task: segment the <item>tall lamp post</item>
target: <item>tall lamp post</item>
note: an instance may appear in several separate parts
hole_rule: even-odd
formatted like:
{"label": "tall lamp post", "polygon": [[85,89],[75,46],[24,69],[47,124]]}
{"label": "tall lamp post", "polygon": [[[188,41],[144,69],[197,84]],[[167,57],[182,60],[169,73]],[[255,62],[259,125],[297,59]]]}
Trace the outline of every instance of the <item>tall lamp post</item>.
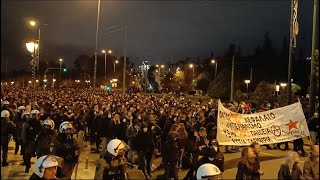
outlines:
{"label": "tall lamp post", "polygon": [[215,64],[215,74],[214,79],[216,79],[217,74],[217,70],[218,62],[214,60],[211,60],[211,64]]}
{"label": "tall lamp post", "polygon": [[[104,50],[102,50],[102,54],[103,52],[105,56],[105,80],[106,78],[106,73],[107,75],[106,70],[106,60],[107,52]],[[111,56],[112,52],[110,49],[108,52]]]}
{"label": "tall lamp post", "polygon": [[244,82],[246,83],[247,89],[247,94],[249,94],[249,86],[250,80],[245,80]]}
{"label": "tall lamp post", "polygon": [[114,74],[116,69],[116,64],[120,63],[119,62],[117,59],[114,63]]}
{"label": "tall lamp post", "polygon": [[35,82],[35,73],[37,65],[36,58],[38,47],[39,47],[37,43],[33,42],[28,42],[30,43],[26,43],[27,50],[31,53],[32,59],[30,63],[32,68],[32,81]]}
{"label": "tall lamp post", "polygon": [[61,57],[59,60],[60,66],[59,71],[60,69],[59,80],[60,78],[59,85],[61,88],[61,80],[62,82],[61,74],[62,64],[63,60]]}

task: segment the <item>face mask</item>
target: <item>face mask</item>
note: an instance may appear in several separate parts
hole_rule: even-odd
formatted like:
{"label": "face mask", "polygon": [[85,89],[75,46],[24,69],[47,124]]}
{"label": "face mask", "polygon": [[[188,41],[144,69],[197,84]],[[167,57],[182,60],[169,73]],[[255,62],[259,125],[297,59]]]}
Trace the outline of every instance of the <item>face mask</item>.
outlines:
{"label": "face mask", "polygon": [[108,118],[111,118],[111,114],[108,114]]}
{"label": "face mask", "polygon": [[209,161],[213,161],[215,159],[210,157],[208,159]]}
{"label": "face mask", "polygon": [[143,131],[146,132],[147,132],[148,128],[143,128]]}
{"label": "face mask", "polygon": [[126,121],[126,119],[123,119],[124,124]]}
{"label": "face mask", "polygon": [[141,116],[138,116],[138,119],[141,120]]}
{"label": "face mask", "polygon": [[152,125],[151,130],[154,130],[155,126],[153,126]]}
{"label": "face mask", "polygon": [[176,118],[172,119],[175,121],[178,119]]}

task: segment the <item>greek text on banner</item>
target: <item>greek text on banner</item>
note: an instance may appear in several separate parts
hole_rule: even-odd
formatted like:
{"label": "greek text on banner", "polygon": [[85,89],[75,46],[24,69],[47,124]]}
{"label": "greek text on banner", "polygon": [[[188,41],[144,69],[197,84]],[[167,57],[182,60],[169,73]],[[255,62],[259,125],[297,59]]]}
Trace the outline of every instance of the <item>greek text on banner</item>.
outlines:
{"label": "greek text on banner", "polygon": [[241,114],[231,111],[224,107],[219,100],[218,106],[217,133],[217,139],[220,145],[239,145],[237,146],[249,145],[253,142],[256,142],[260,144],[270,144],[283,142],[290,141],[304,137],[309,136],[309,132],[305,117],[302,108],[301,103],[299,102],[283,107],[253,114]]}

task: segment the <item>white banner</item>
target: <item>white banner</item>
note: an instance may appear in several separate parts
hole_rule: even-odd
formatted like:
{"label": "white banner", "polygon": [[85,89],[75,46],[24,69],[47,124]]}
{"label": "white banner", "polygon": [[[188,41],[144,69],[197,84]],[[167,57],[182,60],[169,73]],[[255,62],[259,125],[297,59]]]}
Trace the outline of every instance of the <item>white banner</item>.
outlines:
{"label": "white banner", "polygon": [[282,142],[290,141],[304,137],[309,136],[309,132],[305,117],[303,112],[302,107],[300,102],[283,107],[253,114],[241,114],[233,112],[224,107],[219,100],[218,108],[217,131],[217,139],[220,145],[236,145],[240,146],[245,145],[249,145],[253,142],[256,142],[260,144],[270,144]]}

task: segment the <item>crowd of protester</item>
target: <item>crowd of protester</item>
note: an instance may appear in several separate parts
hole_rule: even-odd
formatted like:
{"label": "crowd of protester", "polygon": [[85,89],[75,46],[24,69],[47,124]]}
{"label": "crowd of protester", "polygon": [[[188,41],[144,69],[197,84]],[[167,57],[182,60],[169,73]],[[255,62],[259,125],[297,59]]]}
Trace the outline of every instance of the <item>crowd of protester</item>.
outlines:
{"label": "crowd of protester", "polygon": [[[1,132],[2,166],[8,166],[8,143],[12,138],[15,142],[15,155],[19,152],[23,157],[22,165],[26,166],[25,172],[28,173],[31,166],[31,158],[36,156],[39,161],[40,165],[36,168],[32,178],[38,177],[43,178],[47,176],[43,169],[48,160],[48,168],[59,166],[47,155],[53,155],[62,159],[64,165],[56,170],[57,177],[65,177],[69,180],[79,158],[80,149],[86,146],[86,141],[90,142],[91,153],[99,153],[101,158],[107,165],[97,164],[95,179],[110,179],[110,177],[124,179],[124,173],[127,166],[133,167],[137,164],[146,179],[156,178],[171,179],[193,179],[197,177],[197,172],[209,166],[203,166],[211,163],[220,171],[218,179],[222,177],[224,170],[224,153],[240,152],[239,146],[225,147],[224,152],[216,139],[217,133],[217,101],[203,102],[194,102],[187,100],[182,96],[178,97],[168,96],[158,96],[135,93],[124,93],[120,91],[109,92],[99,89],[73,89],[69,88],[54,90],[39,89],[33,90],[10,88],[3,88],[1,94]],[[294,151],[290,151],[286,162],[280,166],[278,179],[319,179],[319,147],[315,145],[319,135],[318,115],[316,112],[314,117],[308,121],[311,135],[312,149],[309,160],[305,163],[302,171],[297,165],[300,156],[308,156],[304,149],[303,139],[294,140]],[[260,166],[260,160],[259,155],[261,148],[257,142],[243,148],[241,154],[241,160],[238,164],[238,171],[235,178],[241,180],[258,180],[264,173]],[[277,103],[264,102],[260,105],[243,102],[223,103],[229,110],[240,113],[252,113],[264,111],[279,107]],[[160,177],[152,177],[152,171],[164,168],[164,174]],[[153,160],[162,156],[162,161],[159,167],[154,167]],[[266,145],[266,149],[281,149],[281,144]],[[186,177],[179,177],[178,172],[182,169],[188,170]],[[122,141],[114,148],[115,154],[109,148],[116,140]],[[122,142],[127,150],[123,153],[117,152]],[[286,141],[284,150],[290,150]],[[120,153],[123,158],[115,160]]]}

